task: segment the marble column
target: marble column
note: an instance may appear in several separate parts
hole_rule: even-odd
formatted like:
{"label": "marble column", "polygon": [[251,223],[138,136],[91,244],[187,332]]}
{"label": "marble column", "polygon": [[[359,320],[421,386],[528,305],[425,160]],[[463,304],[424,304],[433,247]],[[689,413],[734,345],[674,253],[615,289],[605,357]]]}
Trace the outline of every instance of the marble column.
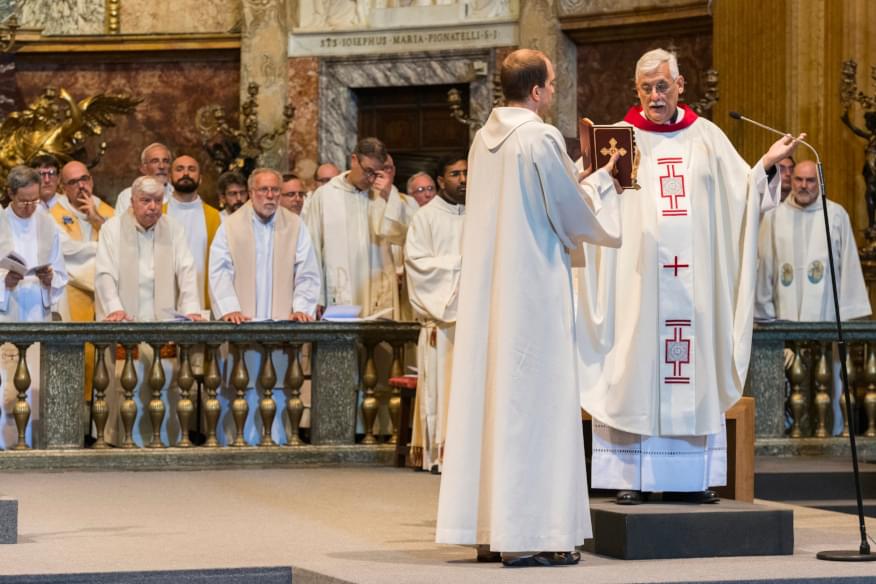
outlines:
{"label": "marble column", "polygon": [[561,31],[557,13],[557,0],[529,0],[521,3],[519,36],[521,48],[529,48],[541,50],[550,58],[554,65],[556,74],[556,96],[547,121],[557,126],[565,137],[577,137],[577,50],[575,44]]}
{"label": "marble column", "polygon": [[[286,0],[243,0],[242,9],[240,100],[244,103],[248,98],[248,84],[255,81],[260,87],[258,107],[258,130],[260,135],[270,133],[285,125],[283,110],[288,101],[287,80],[287,56],[288,34]],[[289,168],[285,132],[272,147],[259,158],[259,165],[285,171]]]}

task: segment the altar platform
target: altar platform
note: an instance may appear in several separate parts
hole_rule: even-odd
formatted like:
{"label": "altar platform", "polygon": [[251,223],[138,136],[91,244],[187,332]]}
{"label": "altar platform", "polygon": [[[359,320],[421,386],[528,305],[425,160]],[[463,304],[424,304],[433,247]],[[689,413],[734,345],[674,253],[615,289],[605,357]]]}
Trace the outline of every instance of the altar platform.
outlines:
{"label": "altar platform", "polygon": [[294,584],[377,583],[600,582],[724,582],[807,581],[858,582],[873,581],[876,566],[824,563],[815,559],[817,550],[857,547],[856,519],[851,515],[757,500],[764,506],[794,510],[794,555],[774,556],[625,561],[584,553],[581,565],[565,568],[514,570],[474,562],[471,548],[436,545],[433,541],[439,477],[406,469],[368,466],[320,467],[262,469],[144,472],[5,472],[0,480],[0,494],[19,500],[19,544],[0,546],[0,584],[23,581],[8,576],[57,574],[56,578],[27,579],[33,582],[84,582],[69,573],[105,572],[107,577],[93,582],[200,582],[189,573],[176,579],[151,580],[122,572],[259,568],[290,568]]}

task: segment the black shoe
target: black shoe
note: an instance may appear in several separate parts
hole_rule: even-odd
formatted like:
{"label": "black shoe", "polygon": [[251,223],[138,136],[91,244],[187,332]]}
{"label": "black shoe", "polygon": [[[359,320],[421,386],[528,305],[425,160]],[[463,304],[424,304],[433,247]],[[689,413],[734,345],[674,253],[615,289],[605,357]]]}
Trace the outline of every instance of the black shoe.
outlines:
{"label": "black shoe", "polygon": [[522,556],[507,560],[503,560],[503,566],[515,568],[524,567],[545,567],[574,565],[580,562],[580,552],[541,552],[537,554],[529,556]]}
{"label": "black shoe", "polygon": [[645,497],[642,491],[632,490],[621,490],[616,494],[615,503],[621,505],[638,505],[645,502]]}
{"label": "black shoe", "polygon": [[666,502],[679,502],[697,504],[711,504],[719,502],[720,498],[714,490],[709,490],[694,492],[664,492],[662,499]]}
{"label": "black shoe", "polygon": [[477,562],[490,563],[497,563],[502,561],[501,554],[500,552],[496,552],[490,551],[489,545],[477,545]]}

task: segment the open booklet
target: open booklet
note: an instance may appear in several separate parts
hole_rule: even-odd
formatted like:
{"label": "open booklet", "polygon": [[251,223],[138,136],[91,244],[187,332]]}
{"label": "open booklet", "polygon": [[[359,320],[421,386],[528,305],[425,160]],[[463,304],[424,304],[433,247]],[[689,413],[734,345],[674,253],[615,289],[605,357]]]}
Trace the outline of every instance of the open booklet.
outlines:
{"label": "open booklet", "polygon": [[13,250],[0,260],[0,268],[4,269],[8,271],[15,272],[23,276],[33,276],[39,271],[49,266],[51,264],[46,264],[35,266],[28,266],[26,260],[20,255]]}
{"label": "open booklet", "polygon": [[326,308],[321,320],[332,322],[357,322],[378,320],[384,318],[391,317],[393,309],[390,307],[372,314],[366,317],[358,317],[361,312],[361,307],[357,305],[334,305]]}

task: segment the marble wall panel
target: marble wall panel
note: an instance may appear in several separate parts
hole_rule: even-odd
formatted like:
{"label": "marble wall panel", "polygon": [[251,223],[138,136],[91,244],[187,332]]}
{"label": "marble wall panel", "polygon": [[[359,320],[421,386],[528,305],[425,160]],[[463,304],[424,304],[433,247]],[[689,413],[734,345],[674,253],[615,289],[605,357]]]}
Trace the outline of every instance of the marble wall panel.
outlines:
{"label": "marble wall panel", "polygon": [[122,0],[120,7],[120,20],[121,32],[125,34],[170,33],[215,33],[228,32],[239,23],[241,15],[240,0],[151,0],[147,2],[132,0]]}
{"label": "marble wall panel", "polygon": [[579,116],[587,116],[597,123],[612,123],[621,119],[632,104],[638,103],[634,87],[634,76],[635,64],[644,52],[659,47],[674,50],[678,56],[680,72],[687,82],[682,101],[693,102],[701,98],[704,92],[703,85],[704,72],[712,66],[712,38],[709,33],[667,38],[638,39],[578,45],[578,82],[577,91]]}
{"label": "marble wall panel", "polygon": [[711,4],[710,0],[559,0],[559,16],[598,16],[647,10],[651,11],[660,10],[675,10],[696,7],[702,7]]}
{"label": "marble wall panel", "polygon": [[142,97],[144,101],[133,115],[116,118],[118,125],[105,131],[103,138],[109,145],[105,158],[93,169],[96,193],[112,202],[118,192],[129,185],[138,174],[139,156],[143,147],[155,141],[165,142],[175,153],[188,153],[199,159],[204,176],[201,191],[205,198],[215,203],[213,188],[217,173],[200,143],[194,120],[196,111],[204,105],[216,103],[224,107],[233,121],[239,108],[239,57],[236,52],[199,54],[183,58],[178,54],[172,54],[161,60],[155,58],[138,60],[133,54],[129,62],[69,62],[62,65],[56,62],[20,60],[17,64],[17,81],[22,100],[32,101],[48,86],[63,86],[78,100],[101,92],[127,92]]}
{"label": "marble wall panel", "polygon": [[[288,59],[288,88],[289,100],[296,108],[295,117],[287,135],[288,143],[289,167],[294,173],[309,181],[313,175],[318,164],[322,162],[319,158],[318,145],[318,131],[319,117],[318,102],[319,80],[319,59],[310,57]],[[343,160],[336,163],[342,164]]]}
{"label": "marble wall panel", "polygon": [[[480,50],[476,51],[435,54],[431,53],[415,53],[386,56],[330,58],[321,60],[319,75],[319,160],[346,162],[357,140],[357,108],[353,92],[354,88],[403,86],[460,83],[469,83],[470,91],[469,114],[473,119],[486,120],[491,108],[492,98],[491,78],[494,70],[495,50]],[[487,76],[476,76],[473,71],[474,62],[483,62],[487,69]]]}
{"label": "marble wall panel", "polygon": [[105,27],[105,0],[17,0],[17,14],[19,21],[22,26],[42,29],[43,35],[70,35],[103,34]]}

